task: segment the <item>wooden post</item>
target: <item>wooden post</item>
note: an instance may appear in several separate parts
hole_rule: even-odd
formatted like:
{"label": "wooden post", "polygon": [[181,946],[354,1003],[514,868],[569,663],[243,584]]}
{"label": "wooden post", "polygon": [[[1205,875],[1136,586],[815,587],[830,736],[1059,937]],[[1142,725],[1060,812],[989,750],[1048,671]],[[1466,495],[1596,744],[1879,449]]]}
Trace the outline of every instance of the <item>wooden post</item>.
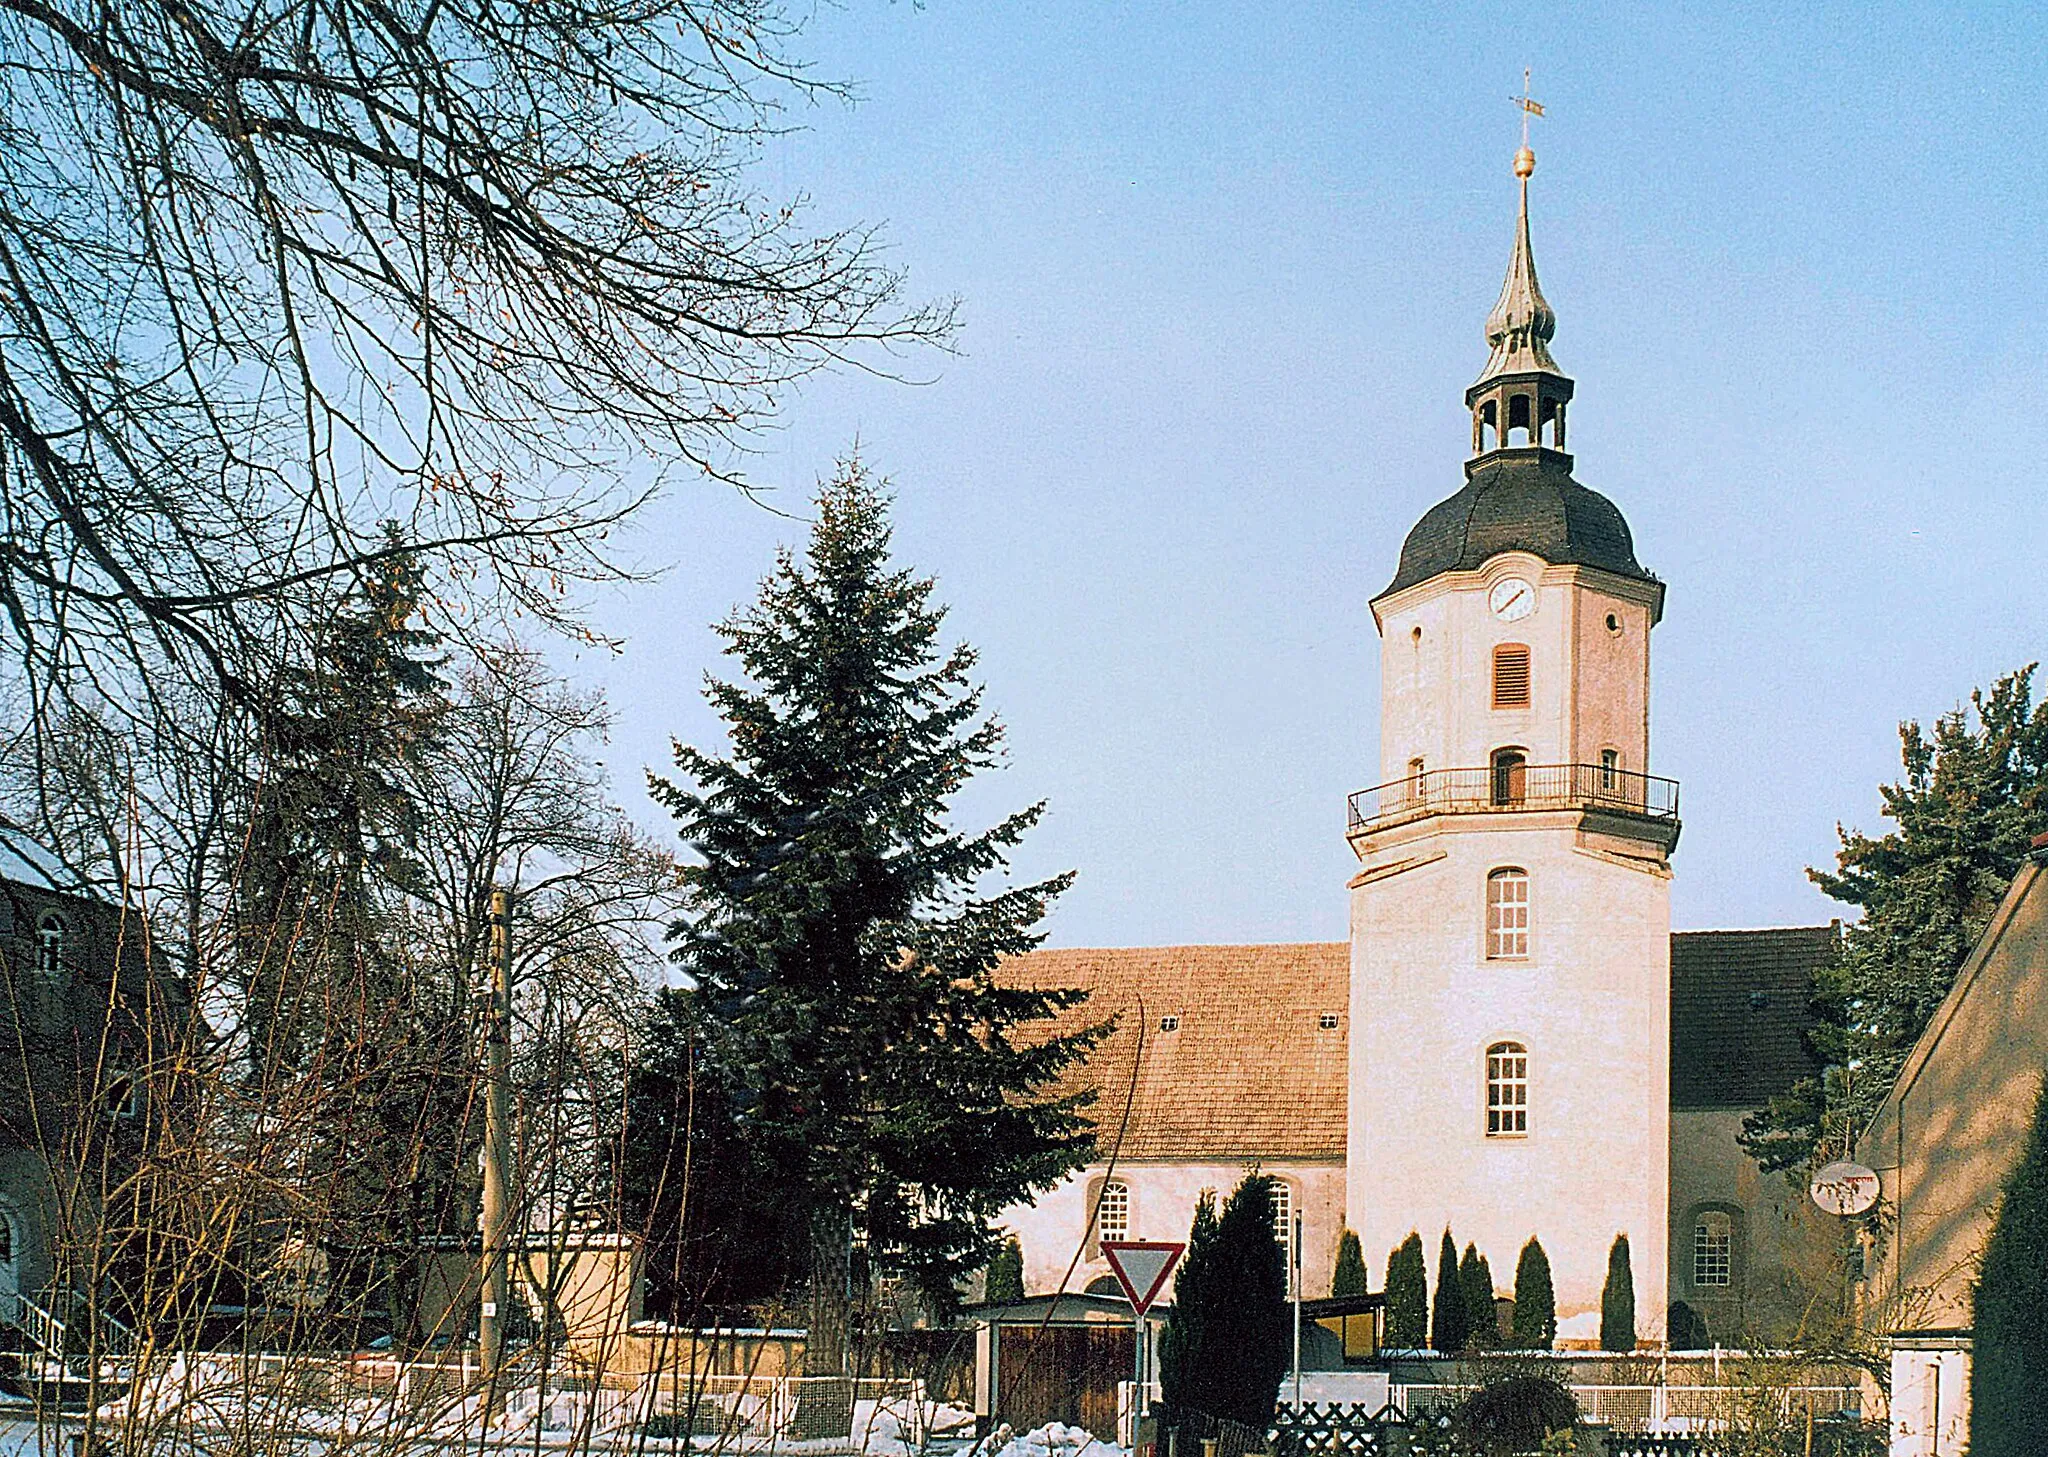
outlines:
{"label": "wooden post", "polygon": [[483,1151],[481,1302],[478,1329],[484,1393],[482,1416],[486,1429],[500,1420],[504,1399],[502,1385],[504,1324],[509,1290],[507,1253],[510,1217],[509,1165],[510,1147],[508,1092],[509,1062],[509,988],[512,951],[510,891],[492,890],[489,905],[490,948],[485,1025],[486,1074]]}

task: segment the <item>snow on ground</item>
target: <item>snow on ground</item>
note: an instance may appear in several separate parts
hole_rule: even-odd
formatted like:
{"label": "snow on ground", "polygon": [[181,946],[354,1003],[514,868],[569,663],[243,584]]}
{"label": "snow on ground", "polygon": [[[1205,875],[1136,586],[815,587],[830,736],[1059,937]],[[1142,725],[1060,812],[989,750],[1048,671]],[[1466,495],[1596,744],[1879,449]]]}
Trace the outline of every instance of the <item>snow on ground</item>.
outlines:
{"label": "snow on ground", "polygon": [[997,1428],[975,1451],[988,1457],[1123,1457],[1127,1450],[1111,1442],[1103,1442],[1081,1427],[1053,1422],[1019,1435],[1006,1424]]}

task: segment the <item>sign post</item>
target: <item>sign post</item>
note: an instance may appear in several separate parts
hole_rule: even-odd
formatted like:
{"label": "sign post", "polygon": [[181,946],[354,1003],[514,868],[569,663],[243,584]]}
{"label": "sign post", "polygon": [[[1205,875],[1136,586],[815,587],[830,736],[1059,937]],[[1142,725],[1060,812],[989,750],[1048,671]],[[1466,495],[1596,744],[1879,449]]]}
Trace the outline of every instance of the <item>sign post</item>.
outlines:
{"label": "sign post", "polygon": [[1147,1371],[1145,1328],[1146,1315],[1187,1246],[1182,1242],[1138,1241],[1103,1241],[1100,1249],[1132,1306],[1134,1315],[1134,1346],[1133,1439],[1135,1443],[1135,1422],[1145,1412]]}

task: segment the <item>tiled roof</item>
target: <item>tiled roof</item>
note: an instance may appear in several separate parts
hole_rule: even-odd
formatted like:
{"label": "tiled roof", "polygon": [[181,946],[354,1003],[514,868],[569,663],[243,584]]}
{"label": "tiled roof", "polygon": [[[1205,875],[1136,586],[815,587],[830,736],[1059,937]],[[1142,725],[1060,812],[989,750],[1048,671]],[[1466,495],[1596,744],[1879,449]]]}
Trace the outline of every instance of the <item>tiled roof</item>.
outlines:
{"label": "tiled roof", "polygon": [[1810,1008],[1814,971],[1835,955],[1839,933],[1834,925],[1756,930],[1683,932],[1672,936],[1671,1101],[1674,1108],[1757,1107],[1815,1069],[1800,1035],[1814,1021]]}
{"label": "tiled roof", "polygon": [[[1092,1112],[1104,1152],[1115,1138],[1127,1095],[1133,1099],[1120,1157],[1182,1161],[1309,1158],[1341,1159],[1345,1153],[1349,956],[1345,942],[1266,945],[1221,945],[1038,951],[1010,962],[1004,976],[1017,985],[1082,987],[1092,993],[1086,1003],[1061,1015],[1063,1029],[1117,1017],[1117,1027],[1086,1062],[1069,1074],[1065,1090],[1094,1086],[1099,1096]],[[1130,1076],[1141,1027],[1143,1047],[1133,1096]],[[1178,1018],[1177,1030],[1161,1030],[1161,1018]],[[1325,1015],[1335,1016],[1334,1028],[1320,1026]]]}

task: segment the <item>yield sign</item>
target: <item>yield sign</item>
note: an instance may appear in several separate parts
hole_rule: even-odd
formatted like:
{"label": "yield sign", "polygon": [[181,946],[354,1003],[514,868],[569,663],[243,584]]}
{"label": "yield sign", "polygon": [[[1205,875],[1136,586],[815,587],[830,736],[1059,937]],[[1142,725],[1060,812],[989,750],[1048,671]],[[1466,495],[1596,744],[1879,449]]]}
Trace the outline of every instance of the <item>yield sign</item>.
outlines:
{"label": "yield sign", "polygon": [[1132,1304],[1136,1315],[1142,1316],[1156,1300],[1173,1268],[1185,1250],[1185,1243],[1148,1241],[1103,1241],[1101,1249],[1112,1270]]}

